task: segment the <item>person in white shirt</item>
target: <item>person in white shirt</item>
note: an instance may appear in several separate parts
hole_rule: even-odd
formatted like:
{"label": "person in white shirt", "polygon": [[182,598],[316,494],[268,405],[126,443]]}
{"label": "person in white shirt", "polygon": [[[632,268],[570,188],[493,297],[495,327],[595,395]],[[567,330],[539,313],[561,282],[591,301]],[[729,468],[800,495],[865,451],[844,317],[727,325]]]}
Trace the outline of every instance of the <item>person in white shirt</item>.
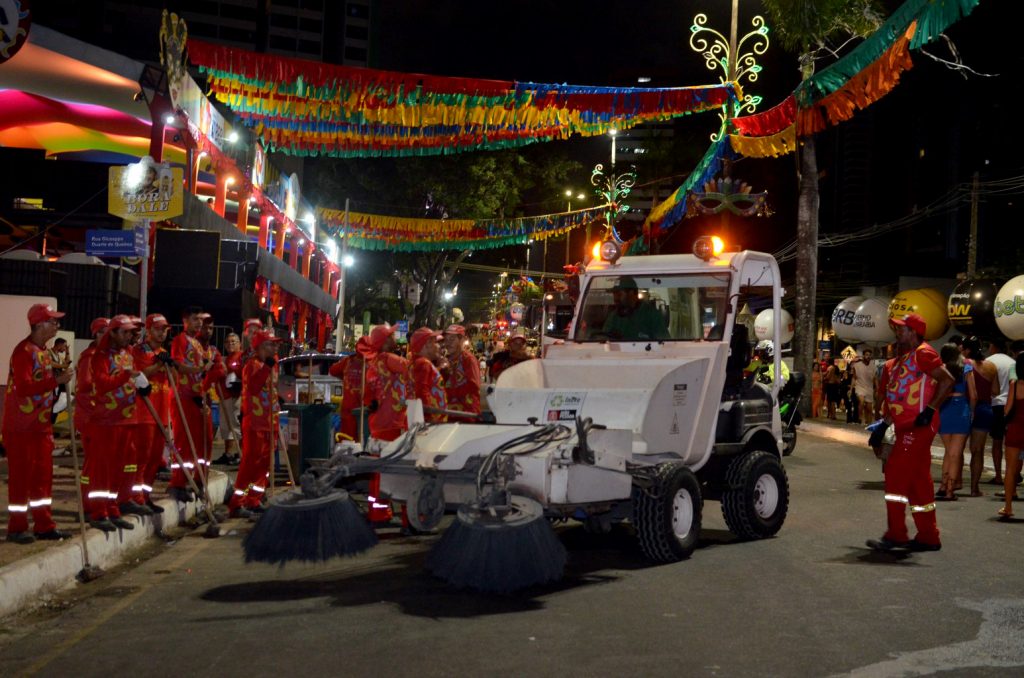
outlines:
{"label": "person in white shirt", "polygon": [[[1015,364],[1015,360],[1006,354],[1006,345],[1004,340],[1000,338],[990,339],[987,360],[996,366],[998,382],[993,384],[992,393],[992,399],[993,421],[990,436],[992,440],[992,454],[995,476],[989,484],[1003,485],[1003,441],[1005,429],[1005,407],[1009,390],[1010,372]],[[1009,473],[1014,473],[1014,469],[1009,469]]]}
{"label": "person in white shirt", "polygon": [[874,402],[874,396],[877,384],[877,375],[873,361],[873,352],[869,347],[863,350],[862,355],[854,358],[852,362],[852,366],[854,373],[854,390],[859,400],[860,420],[866,423],[871,421],[875,411]]}

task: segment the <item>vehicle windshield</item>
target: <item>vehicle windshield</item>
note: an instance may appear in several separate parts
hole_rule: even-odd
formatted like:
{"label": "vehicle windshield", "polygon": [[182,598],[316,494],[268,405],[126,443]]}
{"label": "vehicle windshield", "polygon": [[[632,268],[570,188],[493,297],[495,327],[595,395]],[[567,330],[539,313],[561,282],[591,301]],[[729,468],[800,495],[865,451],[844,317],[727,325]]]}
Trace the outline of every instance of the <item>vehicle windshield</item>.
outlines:
{"label": "vehicle windshield", "polygon": [[709,274],[685,274],[650,276],[599,276],[592,278],[586,290],[574,336],[575,341],[722,341],[728,303],[729,273]]}
{"label": "vehicle windshield", "polygon": [[329,368],[338,360],[334,357],[321,357],[317,356],[312,359],[312,375],[310,373],[310,359],[303,357],[290,358],[282,361],[280,365],[280,372],[282,376],[292,376],[302,378],[308,378],[309,376],[327,376]]}

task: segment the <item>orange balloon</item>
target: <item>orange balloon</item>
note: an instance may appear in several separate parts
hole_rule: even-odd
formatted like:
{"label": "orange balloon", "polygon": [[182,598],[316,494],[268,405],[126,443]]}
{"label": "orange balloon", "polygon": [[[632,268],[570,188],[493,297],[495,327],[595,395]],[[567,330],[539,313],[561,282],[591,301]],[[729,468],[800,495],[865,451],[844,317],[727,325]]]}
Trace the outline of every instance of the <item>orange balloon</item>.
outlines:
{"label": "orange balloon", "polygon": [[948,329],[948,318],[946,304],[946,298],[935,290],[929,288],[902,291],[895,295],[889,305],[889,318],[900,318],[909,313],[916,313],[922,316],[926,323],[927,332],[924,339],[930,341],[942,337]]}

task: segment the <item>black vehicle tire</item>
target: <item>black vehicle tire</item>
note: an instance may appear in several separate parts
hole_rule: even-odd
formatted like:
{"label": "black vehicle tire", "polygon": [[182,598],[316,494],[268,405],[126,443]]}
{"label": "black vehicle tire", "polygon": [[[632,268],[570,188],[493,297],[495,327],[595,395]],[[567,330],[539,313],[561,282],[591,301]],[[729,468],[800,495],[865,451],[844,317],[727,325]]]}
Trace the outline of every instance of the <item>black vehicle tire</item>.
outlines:
{"label": "black vehicle tire", "polygon": [[689,558],[696,547],[700,536],[702,513],[702,501],[700,485],[694,473],[680,463],[669,462],[658,465],[655,484],[649,489],[636,488],[634,492],[632,521],[636,530],[641,549],[645,556],[655,562],[675,562]]}
{"label": "black vehicle tire", "polygon": [[790,456],[795,450],[797,439],[797,430],[795,426],[788,431],[783,431],[783,450],[782,452],[783,456]]}
{"label": "black vehicle tire", "polygon": [[730,530],[742,539],[763,539],[773,536],[781,529],[788,511],[789,493],[788,478],[780,461],[774,454],[761,450],[754,450],[733,460],[726,471],[726,490],[723,494],[721,501],[724,518]]}

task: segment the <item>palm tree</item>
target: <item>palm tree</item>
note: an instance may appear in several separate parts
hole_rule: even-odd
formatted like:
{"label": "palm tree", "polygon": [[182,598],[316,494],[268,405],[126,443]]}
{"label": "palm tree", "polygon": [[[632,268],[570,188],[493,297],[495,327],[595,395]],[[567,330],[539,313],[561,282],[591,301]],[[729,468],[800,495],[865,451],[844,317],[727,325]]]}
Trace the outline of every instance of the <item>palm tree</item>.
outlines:
{"label": "palm tree", "polygon": [[[830,56],[835,57],[839,47],[832,46],[832,42],[869,34],[881,24],[883,19],[875,0],[762,0],[779,45],[785,50],[796,53],[803,80],[814,75],[817,61]],[[799,165],[798,178],[799,188],[797,234],[798,239],[794,346],[795,370],[810,374],[815,349],[819,194],[817,161],[813,134],[798,138]],[[803,406],[809,411],[810,399],[804,399]]]}

